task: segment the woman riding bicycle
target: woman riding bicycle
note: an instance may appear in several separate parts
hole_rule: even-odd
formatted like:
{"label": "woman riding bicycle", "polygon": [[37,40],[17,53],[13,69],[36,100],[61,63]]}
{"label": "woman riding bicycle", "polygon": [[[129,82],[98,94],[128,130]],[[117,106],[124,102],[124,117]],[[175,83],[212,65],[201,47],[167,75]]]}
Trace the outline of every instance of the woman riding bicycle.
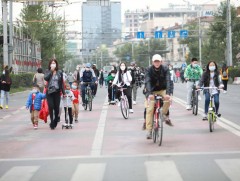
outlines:
{"label": "woman riding bicycle", "polygon": [[[207,70],[203,73],[200,81],[198,86],[196,87],[217,87],[221,88],[224,87],[222,83],[222,81],[219,75],[218,67],[216,63],[217,62],[211,61],[207,64],[206,69]],[[215,111],[217,116],[219,117],[222,115],[218,113],[219,107],[219,93],[220,91],[216,89],[210,89],[212,90],[206,89],[204,90],[205,100],[205,109],[203,117],[203,120],[207,120],[207,115],[209,107],[210,100],[210,96],[211,96],[209,91],[212,91],[212,93],[214,97]]]}
{"label": "woman riding bicycle", "polygon": [[[129,112],[132,113],[134,112],[132,108],[132,90],[130,86],[131,80],[132,82],[132,77],[129,71],[127,71],[127,67],[125,63],[121,63],[119,67],[119,69],[113,81],[113,85],[117,85],[122,87],[125,88],[123,92],[127,97],[129,104]],[[116,94],[116,96],[120,102],[120,100],[121,92],[119,91],[117,91]]]}

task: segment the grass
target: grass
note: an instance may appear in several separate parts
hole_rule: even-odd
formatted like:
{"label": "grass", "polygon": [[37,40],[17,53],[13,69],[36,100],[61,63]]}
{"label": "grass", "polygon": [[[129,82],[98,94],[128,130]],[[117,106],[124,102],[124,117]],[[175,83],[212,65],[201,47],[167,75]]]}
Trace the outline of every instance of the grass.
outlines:
{"label": "grass", "polygon": [[22,92],[30,89],[30,86],[29,88],[27,87],[20,87],[16,88],[11,88],[10,93],[10,94],[18,92]]}

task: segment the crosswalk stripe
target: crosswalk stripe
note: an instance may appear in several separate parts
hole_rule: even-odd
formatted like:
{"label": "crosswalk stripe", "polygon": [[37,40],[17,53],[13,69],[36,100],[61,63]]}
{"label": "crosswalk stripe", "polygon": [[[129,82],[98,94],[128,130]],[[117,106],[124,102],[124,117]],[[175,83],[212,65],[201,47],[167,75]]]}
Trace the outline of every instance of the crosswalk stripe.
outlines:
{"label": "crosswalk stripe", "polygon": [[148,181],[157,181],[161,180],[166,181],[181,181],[183,180],[179,172],[178,171],[176,166],[174,162],[172,161],[148,161],[144,163],[146,168]]}
{"label": "crosswalk stripe", "polygon": [[10,170],[3,175],[0,179],[0,181],[27,181],[31,179],[31,178],[39,168],[39,166],[17,166],[10,169]]}
{"label": "crosswalk stripe", "polygon": [[218,165],[228,178],[232,181],[239,181],[240,179],[240,159],[216,159],[215,161]]}
{"label": "crosswalk stripe", "polygon": [[80,164],[78,165],[76,170],[73,175],[71,181],[87,180],[88,181],[102,181],[104,176],[106,165],[105,163],[95,163],[91,164]]}

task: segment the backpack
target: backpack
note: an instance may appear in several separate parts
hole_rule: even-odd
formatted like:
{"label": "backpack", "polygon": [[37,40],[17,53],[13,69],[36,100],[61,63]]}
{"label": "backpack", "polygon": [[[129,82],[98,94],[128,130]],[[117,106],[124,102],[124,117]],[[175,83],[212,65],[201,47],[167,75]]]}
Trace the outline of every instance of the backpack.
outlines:
{"label": "backpack", "polygon": [[83,77],[81,78],[83,78],[83,82],[92,82],[92,72],[90,71],[86,71],[86,69],[83,73]]}
{"label": "backpack", "polygon": [[224,70],[222,74],[225,79],[227,76],[227,72]]}

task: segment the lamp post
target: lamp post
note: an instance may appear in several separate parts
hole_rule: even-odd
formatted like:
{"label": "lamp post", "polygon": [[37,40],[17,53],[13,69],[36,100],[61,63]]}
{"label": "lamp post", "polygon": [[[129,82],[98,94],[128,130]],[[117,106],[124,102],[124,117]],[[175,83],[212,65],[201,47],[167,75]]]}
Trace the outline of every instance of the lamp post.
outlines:
{"label": "lamp post", "polygon": [[227,38],[226,36],[227,40],[227,64],[228,66],[232,66],[232,35],[231,20],[231,9],[230,0],[227,0],[227,36],[226,34]]}

